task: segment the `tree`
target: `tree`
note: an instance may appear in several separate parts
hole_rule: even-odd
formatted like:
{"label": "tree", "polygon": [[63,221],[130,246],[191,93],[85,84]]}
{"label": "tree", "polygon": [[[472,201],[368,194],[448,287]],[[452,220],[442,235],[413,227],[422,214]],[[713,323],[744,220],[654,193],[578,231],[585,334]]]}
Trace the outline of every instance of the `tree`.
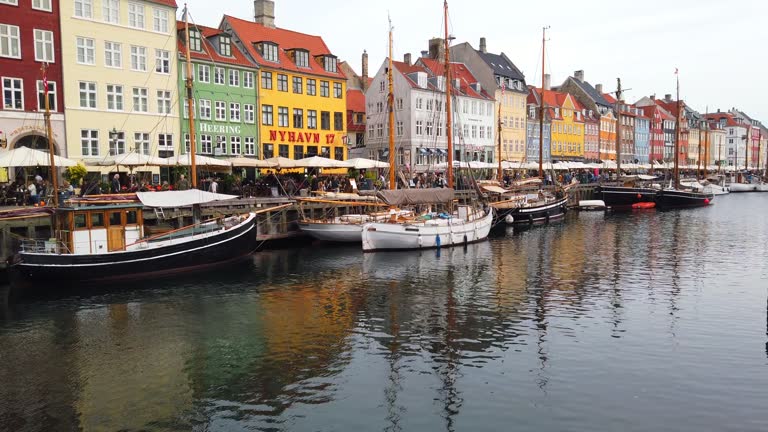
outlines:
{"label": "tree", "polygon": [[79,186],[82,180],[87,174],[87,170],[85,166],[79,163],[75,166],[67,167],[63,174],[64,179],[66,180],[75,187]]}

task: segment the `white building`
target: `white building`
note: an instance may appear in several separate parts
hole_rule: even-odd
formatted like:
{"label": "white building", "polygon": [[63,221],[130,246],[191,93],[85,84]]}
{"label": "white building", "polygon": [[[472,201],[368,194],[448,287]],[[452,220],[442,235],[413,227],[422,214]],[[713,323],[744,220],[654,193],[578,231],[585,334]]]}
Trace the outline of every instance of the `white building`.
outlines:
{"label": "white building", "polygon": [[[393,62],[396,162],[403,171],[420,171],[434,170],[434,165],[447,161],[445,80],[442,74],[443,64],[425,57],[411,65],[407,54],[404,62]],[[494,162],[496,149],[493,106],[495,102],[475,79],[463,63],[452,63],[453,142],[454,160]],[[388,160],[389,155],[388,132],[388,79],[387,74],[388,60],[379,69],[366,93],[367,130],[365,156],[374,159]]]}

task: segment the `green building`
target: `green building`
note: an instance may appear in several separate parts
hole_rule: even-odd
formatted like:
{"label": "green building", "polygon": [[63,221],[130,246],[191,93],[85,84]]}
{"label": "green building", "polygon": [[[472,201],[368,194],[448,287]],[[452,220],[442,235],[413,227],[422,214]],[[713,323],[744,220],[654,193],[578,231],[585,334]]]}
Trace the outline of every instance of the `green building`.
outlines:
{"label": "green building", "polygon": [[[258,67],[249,60],[235,44],[229,34],[219,29],[189,25],[190,55],[193,71],[193,87],[194,119],[197,154],[219,158],[244,157],[257,158],[259,146],[259,126],[256,115],[258,105],[256,80]],[[182,153],[188,153],[190,148],[190,137],[185,83],[187,70],[185,58],[186,48],[185,27],[182,21],[177,24],[178,34],[179,66],[179,89],[181,120]],[[251,169],[247,172],[248,177],[253,178],[255,170]],[[173,156],[167,152],[164,157]]]}

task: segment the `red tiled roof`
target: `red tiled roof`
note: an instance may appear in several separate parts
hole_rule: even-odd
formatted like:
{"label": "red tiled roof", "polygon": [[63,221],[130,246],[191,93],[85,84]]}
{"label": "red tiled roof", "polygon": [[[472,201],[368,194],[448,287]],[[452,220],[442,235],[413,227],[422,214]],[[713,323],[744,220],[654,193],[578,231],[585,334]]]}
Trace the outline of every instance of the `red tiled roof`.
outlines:
{"label": "red tiled roof", "polygon": [[175,0],[147,0],[150,2],[167,6],[175,8],[177,8],[177,5]]}
{"label": "red tiled roof", "polygon": [[[190,57],[194,59],[248,67],[255,67],[240,50],[234,43],[230,44],[232,56],[228,57],[220,55],[208,38],[217,35],[224,33],[222,30],[198,25],[196,26],[190,24],[190,28],[197,28],[203,36],[202,52],[190,50]],[[178,47],[180,55],[183,57],[186,50],[185,43],[185,38],[178,37]],[[177,20],[177,31],[183,31],[185,27],[185,23]]]}
{"label": "red tiled roof", "polygon": [[[337,72],[328,72],[315,60],[315,56],[328,55],[333,55],[321,37],[279,28],[269,28],[257,23],[225,15],[223,20],[227,22],[242,41],[251,56],[261,65],[275,67],[280,69],[342,79],[346,78],[337,66]],[[259,42],[271,42],[278,45],[278,63],[264,60],[254,45]],[[310,60],[308,68],[298,67],[291,59],[285,50],[302,49],[309,51]]]}
{"label": "red tiled roof", "polygon": [[348,89],[346,93],[347,99],[347,109],[353,112],[362,113],[366,113],[366,103],[365,94],[361,90],[355,89]]}
{"label": "red tiled roof", "polygon": [[[459,79],[460,83],[460,90],[470,97],[489,99],[493,99],[483,88],[479,93],[469,85],[477,83],[477,80],[464,63],[454,62],[450,62],[450,71],[452,79]],[[416,61],[422,63],[431,72],[433,76],[442,76],[446,73],[444,63],[434,59],[422,57]]]}
{"label": "red tiled roof", "polygon": [[605,100],[611,104],[615,104],[617,100],[611,95],[606,93],[603,93],[601,94]]}
{"label": "red tiled roof", "polygon": [[738,123],[733,115],[729,113],[724,113],[713,113],[704,115],[705,118],[711,121],[714,121],[719,123],[722,118],[726,118],[726,126],[741,127],[747,127],[747,124],[742,123]]}

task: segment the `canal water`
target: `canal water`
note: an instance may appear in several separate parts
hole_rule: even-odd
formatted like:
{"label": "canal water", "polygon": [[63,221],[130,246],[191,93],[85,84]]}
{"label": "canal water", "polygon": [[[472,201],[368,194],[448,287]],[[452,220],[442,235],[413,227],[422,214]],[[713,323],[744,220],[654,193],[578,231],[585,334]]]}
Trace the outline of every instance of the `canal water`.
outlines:
{"label": "canal water", "polygon": [[503,231],[486,243],[435,252],[361,254],[358,247],[320,247],[257,253],[250,262],[218,274],[81,292],[50,299],[3,305],[0,309],[0,430],[27,431],[401,431],[648,431],[768,431],[768,362],[766,316],[768,277],[768,195],[734,195],[717,198],[713,207],[683,211],[615,214],[571,213],[564,223],[522,232]]}

